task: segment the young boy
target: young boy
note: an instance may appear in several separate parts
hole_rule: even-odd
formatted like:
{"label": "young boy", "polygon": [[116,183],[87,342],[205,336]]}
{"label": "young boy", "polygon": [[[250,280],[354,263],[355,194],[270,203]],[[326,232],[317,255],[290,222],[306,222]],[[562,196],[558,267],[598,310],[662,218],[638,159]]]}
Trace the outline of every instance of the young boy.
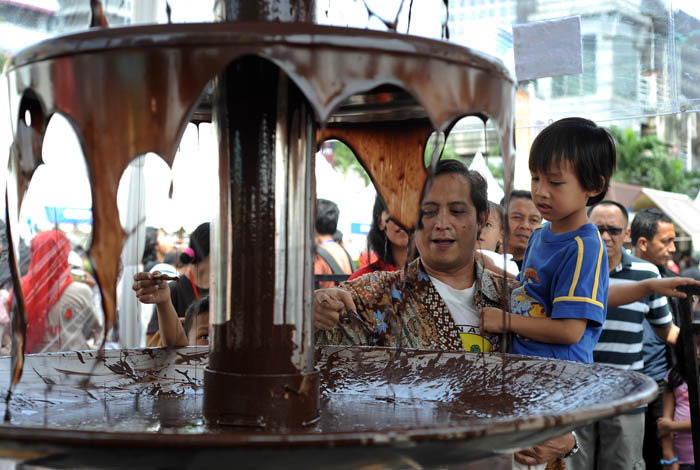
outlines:
{"label": "young boy", "polygon": [[615,143],[609,133],[591,121],[580,118],[566,118],[551,124],[538,135],[531,148],[529,163],[532,179],[532,198],[541,214],[548,222],[534,231],[529,241],[518,280],[521,286],[513,290],[511,298],[511,314],[495,308],[481,309],[481,329],[493,333],[515,333],[511,353],[565,359],[589,363],[593,361],[592,351],[599,337],[605,319],[609,277],[605,246],[595,225],[588,222],[586,207],[602,200],[606,194],[616,163]]}
{"label": "young boy", "polygon": [[192,303],[188,308],[185,315],[184,329],[187,340],[187,344],[178,344],[178,346],[187,345],[193,346],[196,345],[201,345],[205,346],[209,344],[209,297],[207,296]]}

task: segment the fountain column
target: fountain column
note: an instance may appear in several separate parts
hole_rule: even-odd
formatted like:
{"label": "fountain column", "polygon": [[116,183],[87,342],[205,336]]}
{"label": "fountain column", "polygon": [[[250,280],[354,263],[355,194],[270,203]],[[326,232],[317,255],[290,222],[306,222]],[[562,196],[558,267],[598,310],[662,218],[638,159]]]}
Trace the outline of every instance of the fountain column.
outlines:
{"label": "fountain column", "polygon": [[[319,398],[318,372],[314,371],[312,309],[315,205],[314,164],[316,126],[312,109],[296,85],[273,63],[255,56],[247,56],[230,63],[214,82],[213,118],[219,141],[219,178],[221,201],[219,217],[212,229],[214,278],[212,285],[212,304],[209,366],[205,371],[204,398],[204,416],[209,423],[274,428],[296,427],[313,423],[318,418]],[[216,2],[217,15],[224,20],[306,21],[313,12],[313,2],[290,2],[229,0]]]}

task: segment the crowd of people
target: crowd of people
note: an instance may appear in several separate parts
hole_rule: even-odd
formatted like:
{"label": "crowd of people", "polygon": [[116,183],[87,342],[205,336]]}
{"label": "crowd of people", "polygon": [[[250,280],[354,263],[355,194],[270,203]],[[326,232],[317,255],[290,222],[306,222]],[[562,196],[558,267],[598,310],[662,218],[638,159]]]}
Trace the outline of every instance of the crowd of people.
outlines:
{"label": "crowd of people", "polygon": [[[314,324],[316,345],[362,345],[479,352],[505,351],[517,354],[600,364],[643,373],[657,381],[662,392],[651,405],[593,423],[516,455],[517,465],[580,470],[634,469],[693,470],[687,385],[689,375],[680,344],[677,320],[679,285],[700,282],[678,276],[668,268],[675,250],[673,221],[657,209],[643,209],[632,218],[623,205],[605,198],[616,163],[615,142],[606,130],[582,118],[567,118],[551,124],[538,135],[530,150],[531,191],[513,191],[499,205],[488,201],[486,180],[457,160],[440,160],[421,203],[419,221],[412,236],[393,219],[380,195],[375,200],[365,254],[361,255],[359,269],[345,248],[337,228],[339,211],[334,202],[318,198],[316,208],[314,273],[319,276],[314,295]],[[208,345],[209,324],[210,226],[206,222],[191,232],[187,248],[174,249],[161,229],[148,228],[141,272],[134,276],[133,291],[146,310],[148,346]],[[70,244],[63,232],[54,230],[38,233],[31,241],[28,266],[22,282],[28,319],[26,352],[92,348],[103,333],[89,280],[77,279],[69,264]],[[689,277],[700,278],[696,264],[684,271]],[[2,306],[6,310],[12,303],[12,292]]]}

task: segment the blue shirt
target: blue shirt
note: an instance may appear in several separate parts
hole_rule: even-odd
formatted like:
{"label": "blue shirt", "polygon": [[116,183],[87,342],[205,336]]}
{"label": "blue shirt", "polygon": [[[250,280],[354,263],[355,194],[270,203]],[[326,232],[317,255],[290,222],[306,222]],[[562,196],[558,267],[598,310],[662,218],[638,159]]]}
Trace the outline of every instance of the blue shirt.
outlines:
{"label": "blue shirt", "polygon": [[518,279],[520,286],[512,292],[511,305],[513,313],[534,317],[549,317],[555,319],[575,318],[588,320],[585,332],[577,344],[552,344],[535,341],[520,335],[514,335],[512,353],[570,360],[588,363],[593,362],[593,350],[598,340],[606,316],[609,276],[606,249],[595,225],[589,223],[574,231],[558,234],[550,231],[550,224],[546,223],[534,231],[530,238]]}

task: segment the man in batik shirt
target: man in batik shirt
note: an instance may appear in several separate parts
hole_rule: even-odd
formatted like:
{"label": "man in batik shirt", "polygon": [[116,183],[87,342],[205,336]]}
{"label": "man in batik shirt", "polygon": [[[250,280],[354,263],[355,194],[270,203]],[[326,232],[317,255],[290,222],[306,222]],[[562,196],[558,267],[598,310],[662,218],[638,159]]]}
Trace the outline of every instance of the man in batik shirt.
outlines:
{"label": "man in batik shirt", "polygon": [[500,335],[481,335],[479,328],[479,308],[485,306],[500,306],[502,280],[497,280],[494,274],[484,270],[474,257],[477,230],[488,219],[488,207],[485,181],[478,173],[470,171],[457,160],[440,161],[430,188],[421,205],[421,215],[416,237],[416,244],[420,257],[409,265],[405,271],[370,273],[352,281],[343,283],[339,288],[316,291],[315,308],[316,343],[366,345],[481,352],[498,351]]}

